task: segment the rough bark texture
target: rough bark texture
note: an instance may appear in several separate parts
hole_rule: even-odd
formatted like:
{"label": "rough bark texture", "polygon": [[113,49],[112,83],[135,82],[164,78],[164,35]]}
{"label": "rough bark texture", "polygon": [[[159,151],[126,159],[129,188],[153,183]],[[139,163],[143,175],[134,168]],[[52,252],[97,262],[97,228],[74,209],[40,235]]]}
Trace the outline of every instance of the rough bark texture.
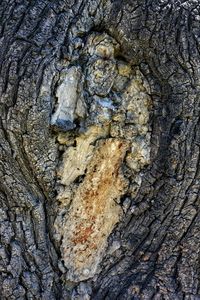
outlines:
{"label": "rough bark texture", "polygon": [[[174,299],[200,299],[200,210],[199,188],[200,180],[199,152],[200,140],[199,98],[200,58],[199,34],[200,6],[197,0],[125,0],[121,1],[97,0],[57,1],[37,0],[2,0],[0,6],[0,164],[0,299]],[[77,267],[75,247],[77,243],[79,266],[86,262],[91,266],[98,261],[93,270]],[[80,169],[74,167],[80,151],[83,155],[80,161]],[[81,253],[81,243],[87,245],[87,254]],[[93,212],[87,217],[87,199]],[[90,189],[89,184],[94,178],[98,184]],[[77,202],[80,201],[80,212],[76,216]],[[95,221],[96,215],[102,217],[104,221]],[[121,145],[121,153],[115,152]],[[99,245],[97,249],[91,238]],[[132,95],[129,100],[126,91]],[[111,148],[114,154],[112,162]],[[94,211],[94,207],[102,208]]]}

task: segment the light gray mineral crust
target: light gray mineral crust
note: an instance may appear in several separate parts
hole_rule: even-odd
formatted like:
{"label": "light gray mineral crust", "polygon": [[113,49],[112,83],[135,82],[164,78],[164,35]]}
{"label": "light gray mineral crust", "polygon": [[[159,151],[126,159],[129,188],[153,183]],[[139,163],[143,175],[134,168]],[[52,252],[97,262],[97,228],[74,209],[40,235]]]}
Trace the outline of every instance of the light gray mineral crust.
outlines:
{"label": "light gray mineral crust", "polygon": [[78,117],[84,117],[85,113],[85,106],[84,102],[79,93],[79,88],[81,80],[82,75],[81,68],[73,66],[73,67],[63,71],[61,74],[59,85],[56,91],[57,102],[58,101],[56,110],[52,117],[51,123],[58,126],[63,127],[63,130],[72,129],[76,127],[73,124],[77,116]]}
{"label": "light gray mineral crust", "polygon": [[89,63],[87,71],[88,76],[87,77],[87,84],[88,90],[91,95],[98,95],[103,97],[107,95],[110,91],[114,82],[114,81],[116,74],[116,69],[115,62],[112,60],[95,59]]}

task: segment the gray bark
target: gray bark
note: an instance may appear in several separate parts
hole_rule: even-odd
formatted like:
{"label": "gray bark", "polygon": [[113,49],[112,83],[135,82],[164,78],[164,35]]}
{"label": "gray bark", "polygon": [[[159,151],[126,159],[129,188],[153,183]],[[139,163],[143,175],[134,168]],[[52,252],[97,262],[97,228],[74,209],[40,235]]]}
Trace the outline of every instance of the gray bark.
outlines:
{"label": "gray bark", "polygon": [[[199,192],[200,172],[199,159],[200,131],[199,108],[200,68],[199,25],[200,5],[197,0],[179,1],[166,0],[104,1],[98,0],[94,1],[2,0],[0,6],[0,168],[1,179],[0,184],[0,299],[170,299],[200,299],[200,267],[199,263],[200,229],[200,213]],[[93,278],[79,282],[68,281],[62,271],[60,245],[54,236],[54,224],[58,209],[56,198],[56,171],[62,154],[56,141],[56,131],[63,128],[52,128],[51,119],[55,104],[55,90],[64,61],[73,60],[84,67],[85,62],[79,54],[79,39],[84,40],[93,32],[106,33],[120,43],[119,58],[134,67],[138,66],[148,83],[153,106],[150,121],[151,129],[151,163],[145,168],[140,189],[109,238],[107,251],[100,265],[101,271]],[[112,253],[108,250],[113,241],[118,241],[121,246]]]}

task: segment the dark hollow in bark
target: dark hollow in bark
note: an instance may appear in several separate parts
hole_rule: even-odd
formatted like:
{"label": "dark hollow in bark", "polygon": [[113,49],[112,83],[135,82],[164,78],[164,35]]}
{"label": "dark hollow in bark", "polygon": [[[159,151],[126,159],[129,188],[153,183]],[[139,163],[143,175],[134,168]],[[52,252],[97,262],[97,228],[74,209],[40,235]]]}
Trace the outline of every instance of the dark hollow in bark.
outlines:
{"label": "dark hollow in bark", "polygon": [[[198,0],[179,1],[167,0],[134,0],[114,1],[94,0],[80,1],[2,0],[0,6],[0,173],[0,299],[93,299],[200,299],[200,263],[199,259],[200,233],[200,200],[199,196],[200,176],[199,154],[200,138],[199,100],[200,84],[200,36],[199,27],[200,5]],[[109,245],[114,240],[120,243],[120,248],[112,254],[108,251],[101,263],[101,271],[95,278],[79,283],[67,282],[59,264],[61,256],[59,243],[53,237],[53,226],[56,216],[56,206],[55,171],[60,159],[54,131],[51,127],[51,115],[53,111],[55,96],[54,92],[62,64],[72,57],[84,65],[75,45],[78,38],[85,39],[93,32],[105,32],[114,38],[120,45],[119,57],[140,69],[150,86],[153,109],[151,117],[151,163],[145,170],[141,186],[136,197],[109,239]]]}

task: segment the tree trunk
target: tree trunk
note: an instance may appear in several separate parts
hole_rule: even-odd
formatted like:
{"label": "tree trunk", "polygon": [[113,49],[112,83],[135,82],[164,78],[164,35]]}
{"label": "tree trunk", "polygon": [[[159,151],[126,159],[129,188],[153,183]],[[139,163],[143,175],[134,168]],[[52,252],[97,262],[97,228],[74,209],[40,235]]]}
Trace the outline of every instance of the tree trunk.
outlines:
{"label": "tree trunk", "polygon": [[2,0],[0,6],[0,142],[0,288],[0,299],[200,299],[199,259],[200,233],[199,189],[200,179],[199,153],[200,137],[199,100],[200,72],[199,22],[200,6],[197,0],[180,1],[148,0],[122,1],[96,0],[80,1]]}

